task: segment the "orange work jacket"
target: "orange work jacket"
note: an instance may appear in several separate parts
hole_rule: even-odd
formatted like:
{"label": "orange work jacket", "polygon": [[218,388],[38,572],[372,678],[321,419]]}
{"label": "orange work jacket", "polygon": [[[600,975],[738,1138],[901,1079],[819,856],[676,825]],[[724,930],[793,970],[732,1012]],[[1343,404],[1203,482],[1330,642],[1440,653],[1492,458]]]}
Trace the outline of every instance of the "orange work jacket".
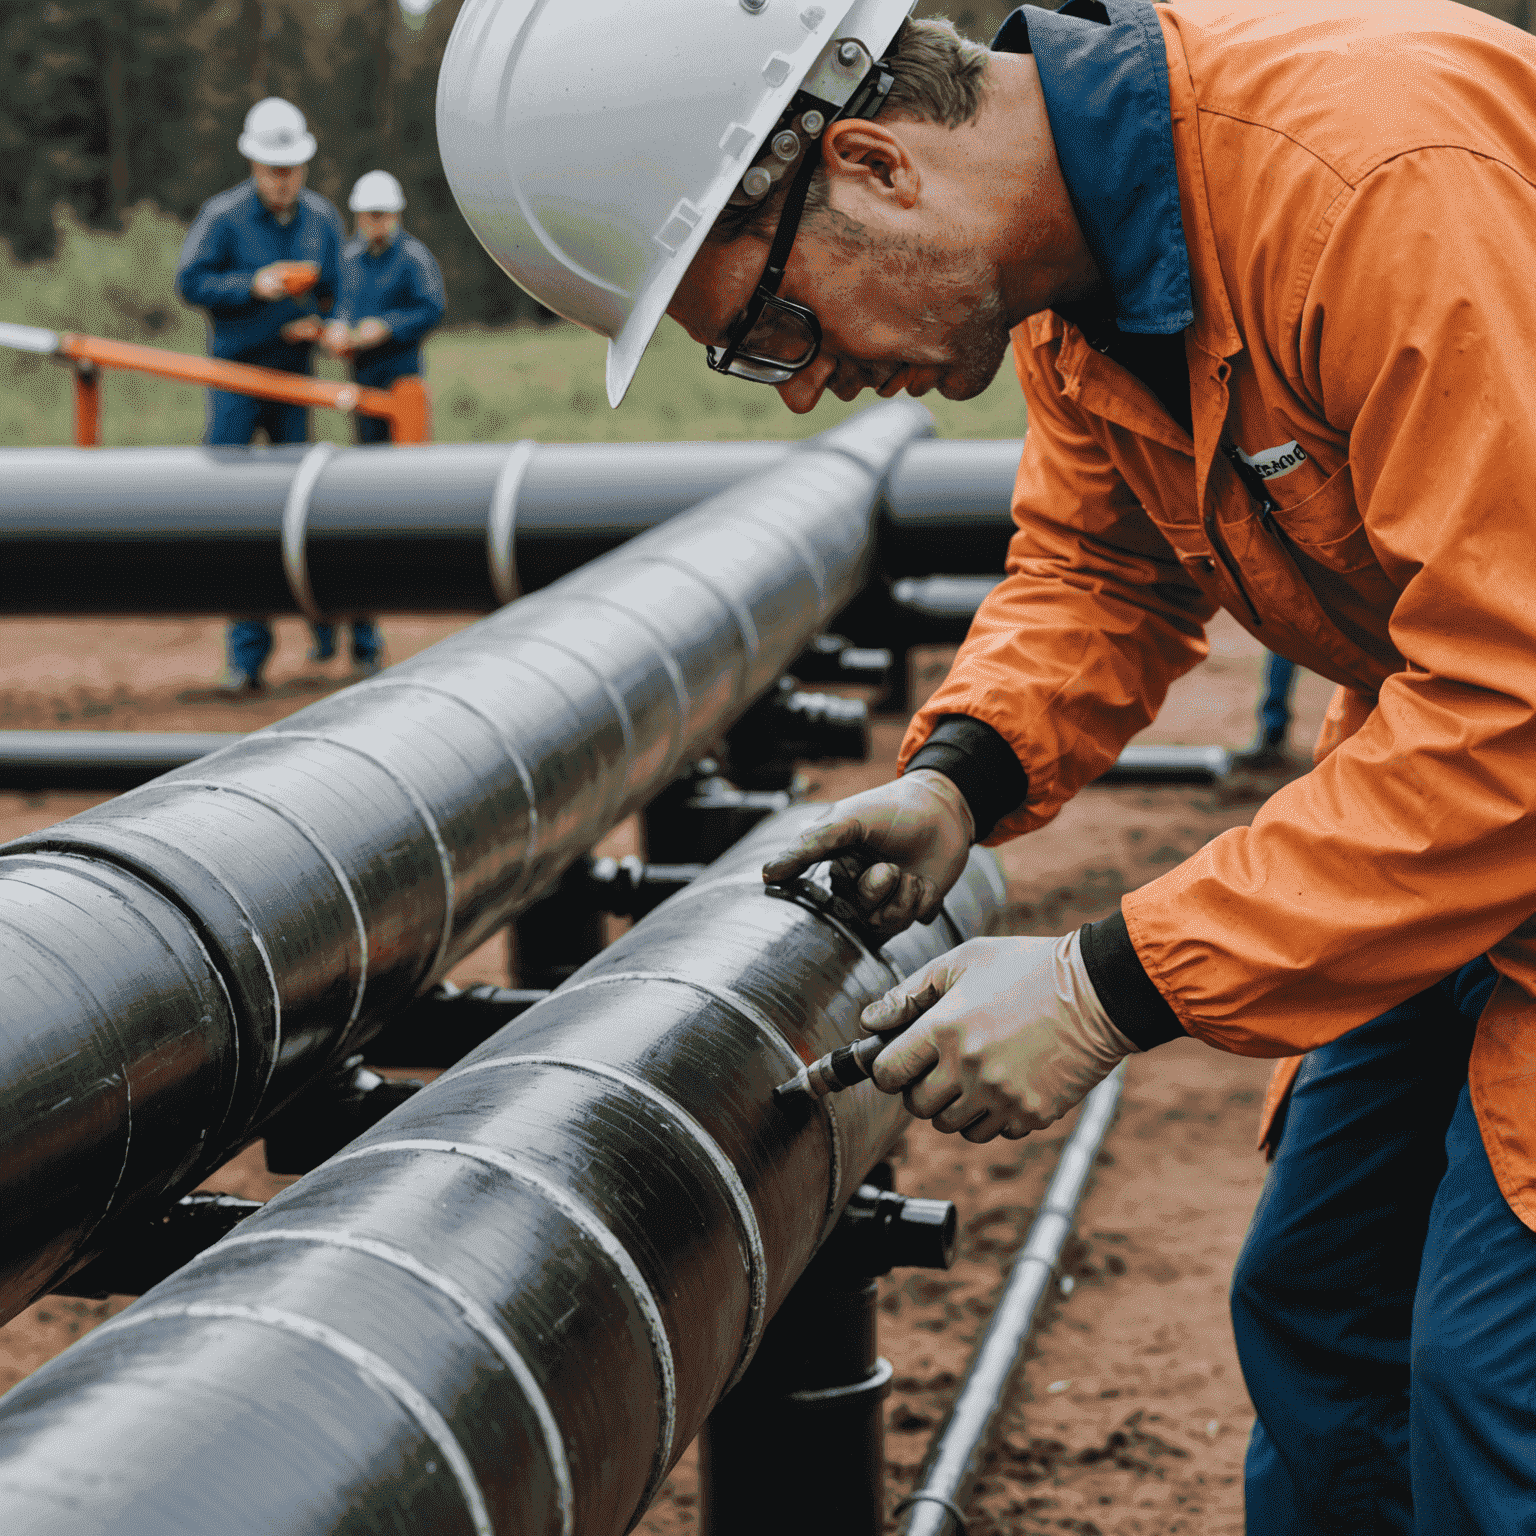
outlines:
{"label": "orange work jacket", "polygon": [[[1267,0],[1261,5],[1181,0],[1157,7],[1167,51],[1175,160],[1196,312],[1184,338],[1190,371],[1192,438],[1142,385],[1052,311],[1033,315],[1014,332],[1015,361],[1030,413],[1006,577],[984,604],[947,680],[912,722],[902,764],[947,713],[980,718],[1009,741],[1030,779],[1027,803],[993,831],[998,842],[1043,825],[1156,714],[1170,682],[1204,656],[1203,624],[1223,607],[1262,642],[1340,685],[1316,767],[1176,869],[1123,899],[1127,930],[1144,967],[1190,1035],[1239,1054],[1288,1057],[1333,1040],[1487,952],[1501,977],[1478,1027],[1468,1075],[1480,1127],[1498,1182],[1518,1218],[1536,1230],[1536,269],[1536,38],[1443,0]],[[1263,520],[1225,452],[1234,443],[1250,455],[1297,444],[1306,461],[1267,486],[1277,509]]]}

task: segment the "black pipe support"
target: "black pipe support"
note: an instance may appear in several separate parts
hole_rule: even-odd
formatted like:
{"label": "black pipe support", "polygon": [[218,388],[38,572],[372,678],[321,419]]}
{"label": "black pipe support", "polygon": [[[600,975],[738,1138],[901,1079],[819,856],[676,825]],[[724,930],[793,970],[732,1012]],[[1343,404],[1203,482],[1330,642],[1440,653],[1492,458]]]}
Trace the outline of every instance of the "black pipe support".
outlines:
{"label": "black pipe support", "polygon": [[290,1536],[391,1531],[396,1536],[615,1536],[631,1527],[684,1447],[760,1352],[764,1330],[873,1166],[910,1124],[900,1101],[866,1084],[786,1114],[771,1091],[795,1065],[857,1038],[861,1009],[902,977],[984,928],[1006,898],[994,856],[978,848],[933,924],[915,926],[874,951],[836,917],[824,876],[772,897],[761,887],[760,864],[820,813],[806,806],[765,825],[553,993],[205,1253],[0,1398],[0,1526],[38,1536]]}
{"label": "black pipe support", "polygon": [[886,648],[857,646],[842,635],[823,635],[815,638],[789,670],[794,681],[801,684],[843,684],[868,686],[884,691],[889,685],[893,654]]}
{"label": "black pipe support", "polygon": [[367,1043],[364,1054],[368,1065],[397,1068],[446,1068],[457,1062],[496,1032],[549,995],[548,990],[507,988],[486,984],[462,990],[445,981],[424,994],[388,1023]]}
{"label": "black pipe support", "polygon": [[[754,1364],[711,1415],[700,1438],[701,1525],[704,1536],[774,1536],[791,1529],[805,1536],[880,1536],[885,1524],[884,1406],[893,1371],[878,1354],[878,1278],[896,1266],[949,1269],[956,1253],[957,1212],[952,1202],[906,1198],[892,1190],[889,1164],[881,1164],[853,1195],[837,1224],[767,1329]],[[780,1475],[762,1476],[763,1467],[781,1468]]]}
{"label": "black pipe support", "polygon": [[555,886],[565,869],[713,744],[866,581],[884,471],[928,418],[916,404],[890,402],[800,448],[779,466],[408,660],[170,775],[0,849],[0,943],[6,958],[7,1006],[0,1020],[0,1317],[7,1317],[115,1241],[117,1224],[147,1218],[196,1185],[318,1076],[335,1069],[460,960]]}
{"label": "black pipe support", "polygon": [[386,1079],[364,1065],[361,1053],[343,1063],[341,1070],[311,1084],[263,1127],[267,1169],[276,1175],[305,1175],[368,1130],[425,1086],[420,1079]]}
{"label": "black pipe support", "polygon": [[262,1202],[220,1193],[194,1192],[173,1203],[166,1211],[124,1234],[109,1251],[71,1275],[57,1289],[58,1293],[97,1301],[112,1295],[141,1295],[188,1263],[262,1207]]}
{"label": "black pipe support", "polygon": [[[482,612],[543,587],[695,505],[787,462],[798,448],[781,442],[535,444],[525,443],[344,448],[326,444],[276,448],[0,449],[0,612],[41,614]],[[917,443],[895,464],[880,513],[876,564],[889,576],[955,571],[1000,572],[1012,529],[1008,504],[1023,442],[1017,439]]]}

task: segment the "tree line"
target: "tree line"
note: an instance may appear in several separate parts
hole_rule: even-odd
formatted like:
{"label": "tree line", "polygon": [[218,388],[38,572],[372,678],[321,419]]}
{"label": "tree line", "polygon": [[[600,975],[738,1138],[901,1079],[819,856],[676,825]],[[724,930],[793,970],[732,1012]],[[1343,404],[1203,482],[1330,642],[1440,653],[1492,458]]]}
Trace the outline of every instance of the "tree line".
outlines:
{"label": "tree line", "polygon": [[[496,270],[460,217],[439,164],[434,123],[437,70],[461,0],[442,0],[423,17],[407,20],[397,0],[0,0],[0,233],[20,260],[44,259],[54,251],[56,208],[66,205],[88,226],[114,230],[128,209],[145,200],[186,221],[207,198],[248,174],[234,146],[247,108],[266,94],[287,97],[304,111],[320,145],[309,184],[342,207],[355,177],[376,166],[391,170],[407,189],[407,224],[432,250],[445,271],[452,322],[500,323],[536,315],[540,308]],[[986,40],[1014,6],[1006,0],[924,0],[917,14],[949,14],[969,36]],[[1531,31],[1534,0],[1481,0],[1477,7]]]}

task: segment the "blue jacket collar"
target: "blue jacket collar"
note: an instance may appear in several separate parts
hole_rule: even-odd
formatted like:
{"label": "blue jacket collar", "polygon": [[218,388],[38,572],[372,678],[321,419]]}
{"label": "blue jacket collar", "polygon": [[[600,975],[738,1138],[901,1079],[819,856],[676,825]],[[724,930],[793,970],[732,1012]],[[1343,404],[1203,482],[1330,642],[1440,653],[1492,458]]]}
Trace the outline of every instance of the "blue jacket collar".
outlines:
{"label": "blue jacket collar", "polygon": [[1193,319],[1192,288],[1174,157],[1165,44],[1155,10],[1146,0],[1070,0],[1057,12],[1026,6],[1009,17],[990,46],[996,51],[1031,52],[1035,56],[1051,129],[1067,189],[1088,245],[1112,292],[1116,324],[1122,332],[1169,335],[1183,330]]}

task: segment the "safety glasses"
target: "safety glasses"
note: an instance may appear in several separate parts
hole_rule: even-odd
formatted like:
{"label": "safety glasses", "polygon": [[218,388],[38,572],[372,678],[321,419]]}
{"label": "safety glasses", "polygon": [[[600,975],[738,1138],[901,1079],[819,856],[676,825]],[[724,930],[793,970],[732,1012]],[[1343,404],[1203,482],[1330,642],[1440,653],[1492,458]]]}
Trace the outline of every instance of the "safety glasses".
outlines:
{"label": "safety glasses", "polygon": [[730,326],[724,347],[706,346],[708,365],[715,371],[770,385],[782,384],[814,361],[822,343],[821,325],[811,308],[777,296],[799,226],[819,153],[819,140],[812,141],[788,191],[762,277],[741,316]]}

